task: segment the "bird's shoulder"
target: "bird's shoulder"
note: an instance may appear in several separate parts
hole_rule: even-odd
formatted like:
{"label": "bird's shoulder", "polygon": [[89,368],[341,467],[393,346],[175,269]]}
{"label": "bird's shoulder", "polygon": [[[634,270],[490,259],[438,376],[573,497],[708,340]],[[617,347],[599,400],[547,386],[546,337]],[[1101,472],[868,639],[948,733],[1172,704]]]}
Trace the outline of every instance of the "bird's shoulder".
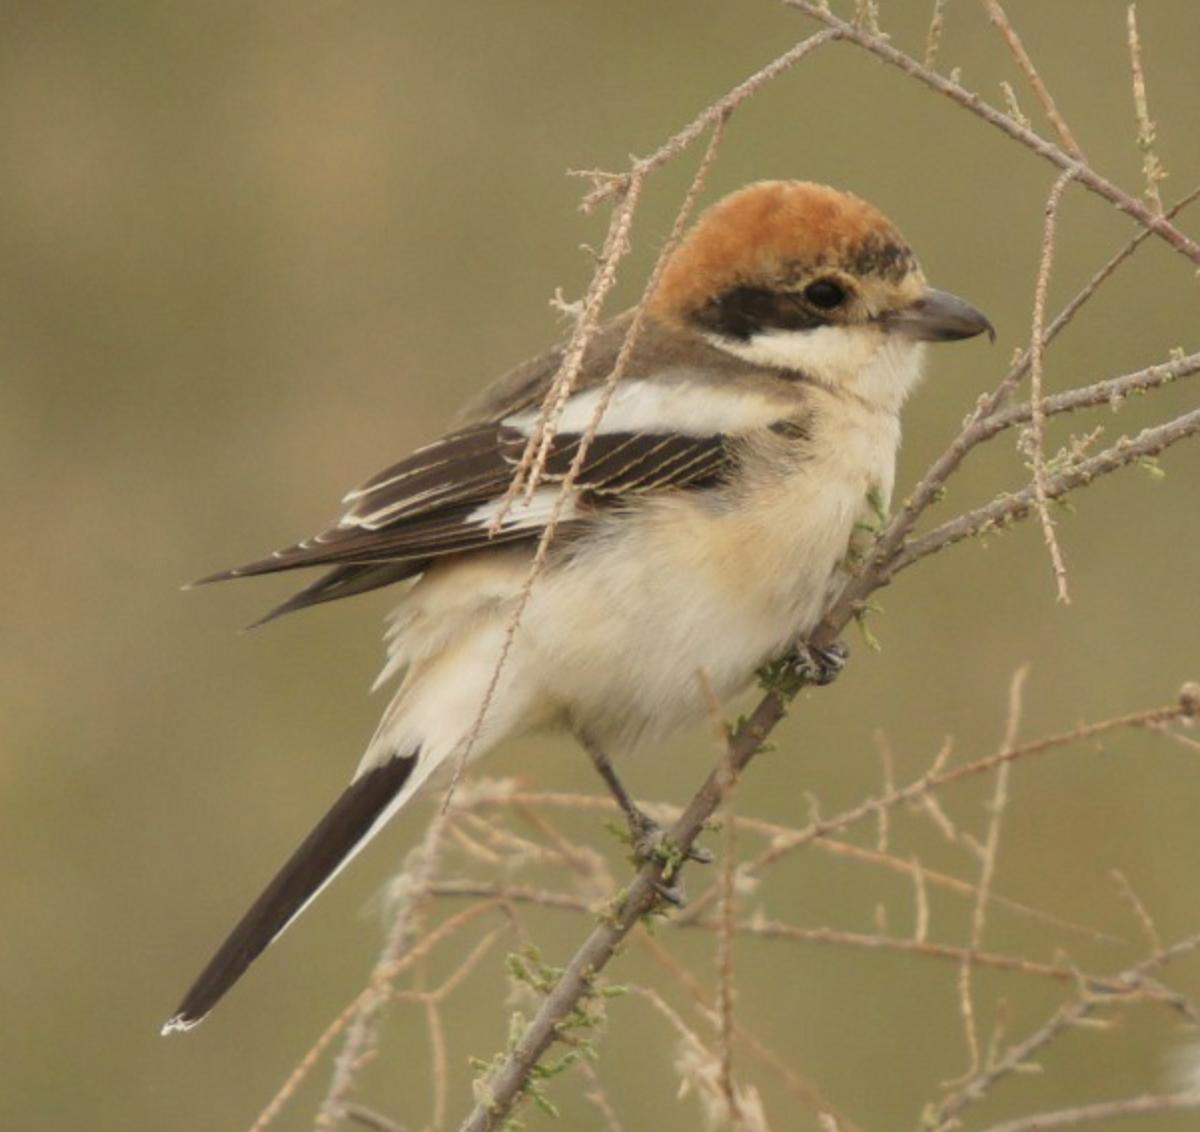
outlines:
{"label": "bird's shoulder", "polygon": [[[736,380],[754,382],[762,368],[717,347],[698,329],[647,317],[634,327],[635,311],[629,310],[606,320],[588,341],[572,391],[578,395],[603,384],[612,374],[631,333],[634,337],[623,368],[623,381],[636,381],[668,375],[716,384]],[[537,409],[542,405],[562,365],[569,342],[564,340],[550,349],[522,363],[491,382],[453,418],[452,427],[457,431]]]}

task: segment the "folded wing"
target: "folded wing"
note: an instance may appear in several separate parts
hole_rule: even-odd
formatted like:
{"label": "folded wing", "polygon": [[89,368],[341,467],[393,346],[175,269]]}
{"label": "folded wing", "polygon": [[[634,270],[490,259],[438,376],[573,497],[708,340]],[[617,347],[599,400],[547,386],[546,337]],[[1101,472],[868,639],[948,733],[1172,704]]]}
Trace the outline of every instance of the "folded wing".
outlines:
{"label": "folded wing", "polygon": [[334,568],[267,615],[264,621],[297,609],[358,594],[420,574],[438,557],[510,543],[539,540],[556,507],[562,534],[601,510],[650,492],[708,486],[724,474],[731,458],[727,436],[645,432],[600,432],[589,439],[578,475],[560,502],[561,486],[585,442],[582,434],[561,432],[554,440],[541,482],[532,495],[508,498],[510,485],[529,440],[525,430],[499,421],[459,431],[414,452],[410,457],[379,473],[347,496],[348,510],[332,527],[270,556],[201,580],[207,582],[320,566]]}

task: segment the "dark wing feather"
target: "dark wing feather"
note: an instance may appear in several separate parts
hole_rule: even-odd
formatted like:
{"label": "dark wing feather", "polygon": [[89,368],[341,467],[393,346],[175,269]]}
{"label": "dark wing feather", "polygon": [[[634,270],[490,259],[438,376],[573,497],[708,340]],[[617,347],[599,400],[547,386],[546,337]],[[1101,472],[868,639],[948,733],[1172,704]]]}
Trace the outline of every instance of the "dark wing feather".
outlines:
{"label": "dark wing feather", "polygon": [[[728,438],[720,435],[698,437],[676,434],[630,433],[599,434],[592,438],[576,485],[593,495],[617,497],[672,488],[702,486],[719,478],[729,464]],[[546,480],[553,482],[563,479],[577,457],[582,440],[578,435],[558,437],[546,465]]]}
{"label": "dark wing feather", "polygon": [[[349,510],[336,524],[312,538],[275,552],[272,556],[202,579],[206,582],[324,565],[335,567],[265,617],[264,621],[294,610],[364,592],[417,575],[438,557],[514,542],[536,540],[544,528],[536,516],[523,520],[517,512],[496,531],[490,519],[508,490],[527,443],[526,434],[508,425],[490,423],[449,435],[374,476],[348,496]],[[577,517],[650,492],[706,486],[723,478],[731,462],[730,439],[721,435],[701,436],[643,433],[599,433],[592,438],[575,484]],[[563,481],[584,442],[578,434],[559,434],[547,460],[543,481],[550,485]],[[566,518],[559,527],[564,533],[581,520]]]}

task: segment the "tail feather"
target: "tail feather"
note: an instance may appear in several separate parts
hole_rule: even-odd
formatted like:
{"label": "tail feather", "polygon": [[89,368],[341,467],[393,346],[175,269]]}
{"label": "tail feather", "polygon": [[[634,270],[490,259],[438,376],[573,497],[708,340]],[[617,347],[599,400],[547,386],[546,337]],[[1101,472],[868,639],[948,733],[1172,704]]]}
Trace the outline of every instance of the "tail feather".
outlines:
{"label": "tail feather", "polygon": [[186,1030],[200,1022],[241,977],[255,959],[273,942],[374,835],[408,797],[404,789],[418,760],[415,754],[390,759],[361,773],[347,788],[239,922],[163,1027],[163,1034]]}
{"label": "tail feather", "polygon": [[319,604],[354,596],[387,586],[411,577],[418,572],[423,563],[418,563],[416,568],[411,562],[344,565],[322,575],[249,626],[255,629],[292,612]]}

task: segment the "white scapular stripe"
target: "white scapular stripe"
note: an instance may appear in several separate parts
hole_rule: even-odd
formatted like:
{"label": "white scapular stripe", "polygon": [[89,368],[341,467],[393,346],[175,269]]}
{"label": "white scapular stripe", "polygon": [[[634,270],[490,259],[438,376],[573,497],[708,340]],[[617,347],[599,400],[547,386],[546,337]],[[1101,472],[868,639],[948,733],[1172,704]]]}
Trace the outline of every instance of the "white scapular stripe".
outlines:
{"label": "white scapular stripe", "polygon": [[[467,517],[466,523],[482,527],[489,527],[502,515],[499,530],[506,531],[543,528],[549,523],[561,491],[561,485],[553,484],[536,489],[531,497],[520,495],[508,502],[507,508],[503,499],[490,500],[474,508]],[[557,519],[561,522],[576,518],[577,512],[575,493],[570,493],[563,503]]]}
{"label": "white scapular stripe", "polygon": [[[688,380],[683,376],[676,380],[667,372],[657,381],[632,380],[620,383],[614,391],[596,430],[597,434],[631,433],[676,434],[699,437],[720,434],[734,434],[771,424],[781,414],[778,402],[759,393]],[[558,432],[583,434],[591,427],[605,391],[604,387],[597,387],[572,395],[555,424]],[[540,410],[532,410],[506,417],[502,422],[527,436],[532,435],[540,416]]]}

